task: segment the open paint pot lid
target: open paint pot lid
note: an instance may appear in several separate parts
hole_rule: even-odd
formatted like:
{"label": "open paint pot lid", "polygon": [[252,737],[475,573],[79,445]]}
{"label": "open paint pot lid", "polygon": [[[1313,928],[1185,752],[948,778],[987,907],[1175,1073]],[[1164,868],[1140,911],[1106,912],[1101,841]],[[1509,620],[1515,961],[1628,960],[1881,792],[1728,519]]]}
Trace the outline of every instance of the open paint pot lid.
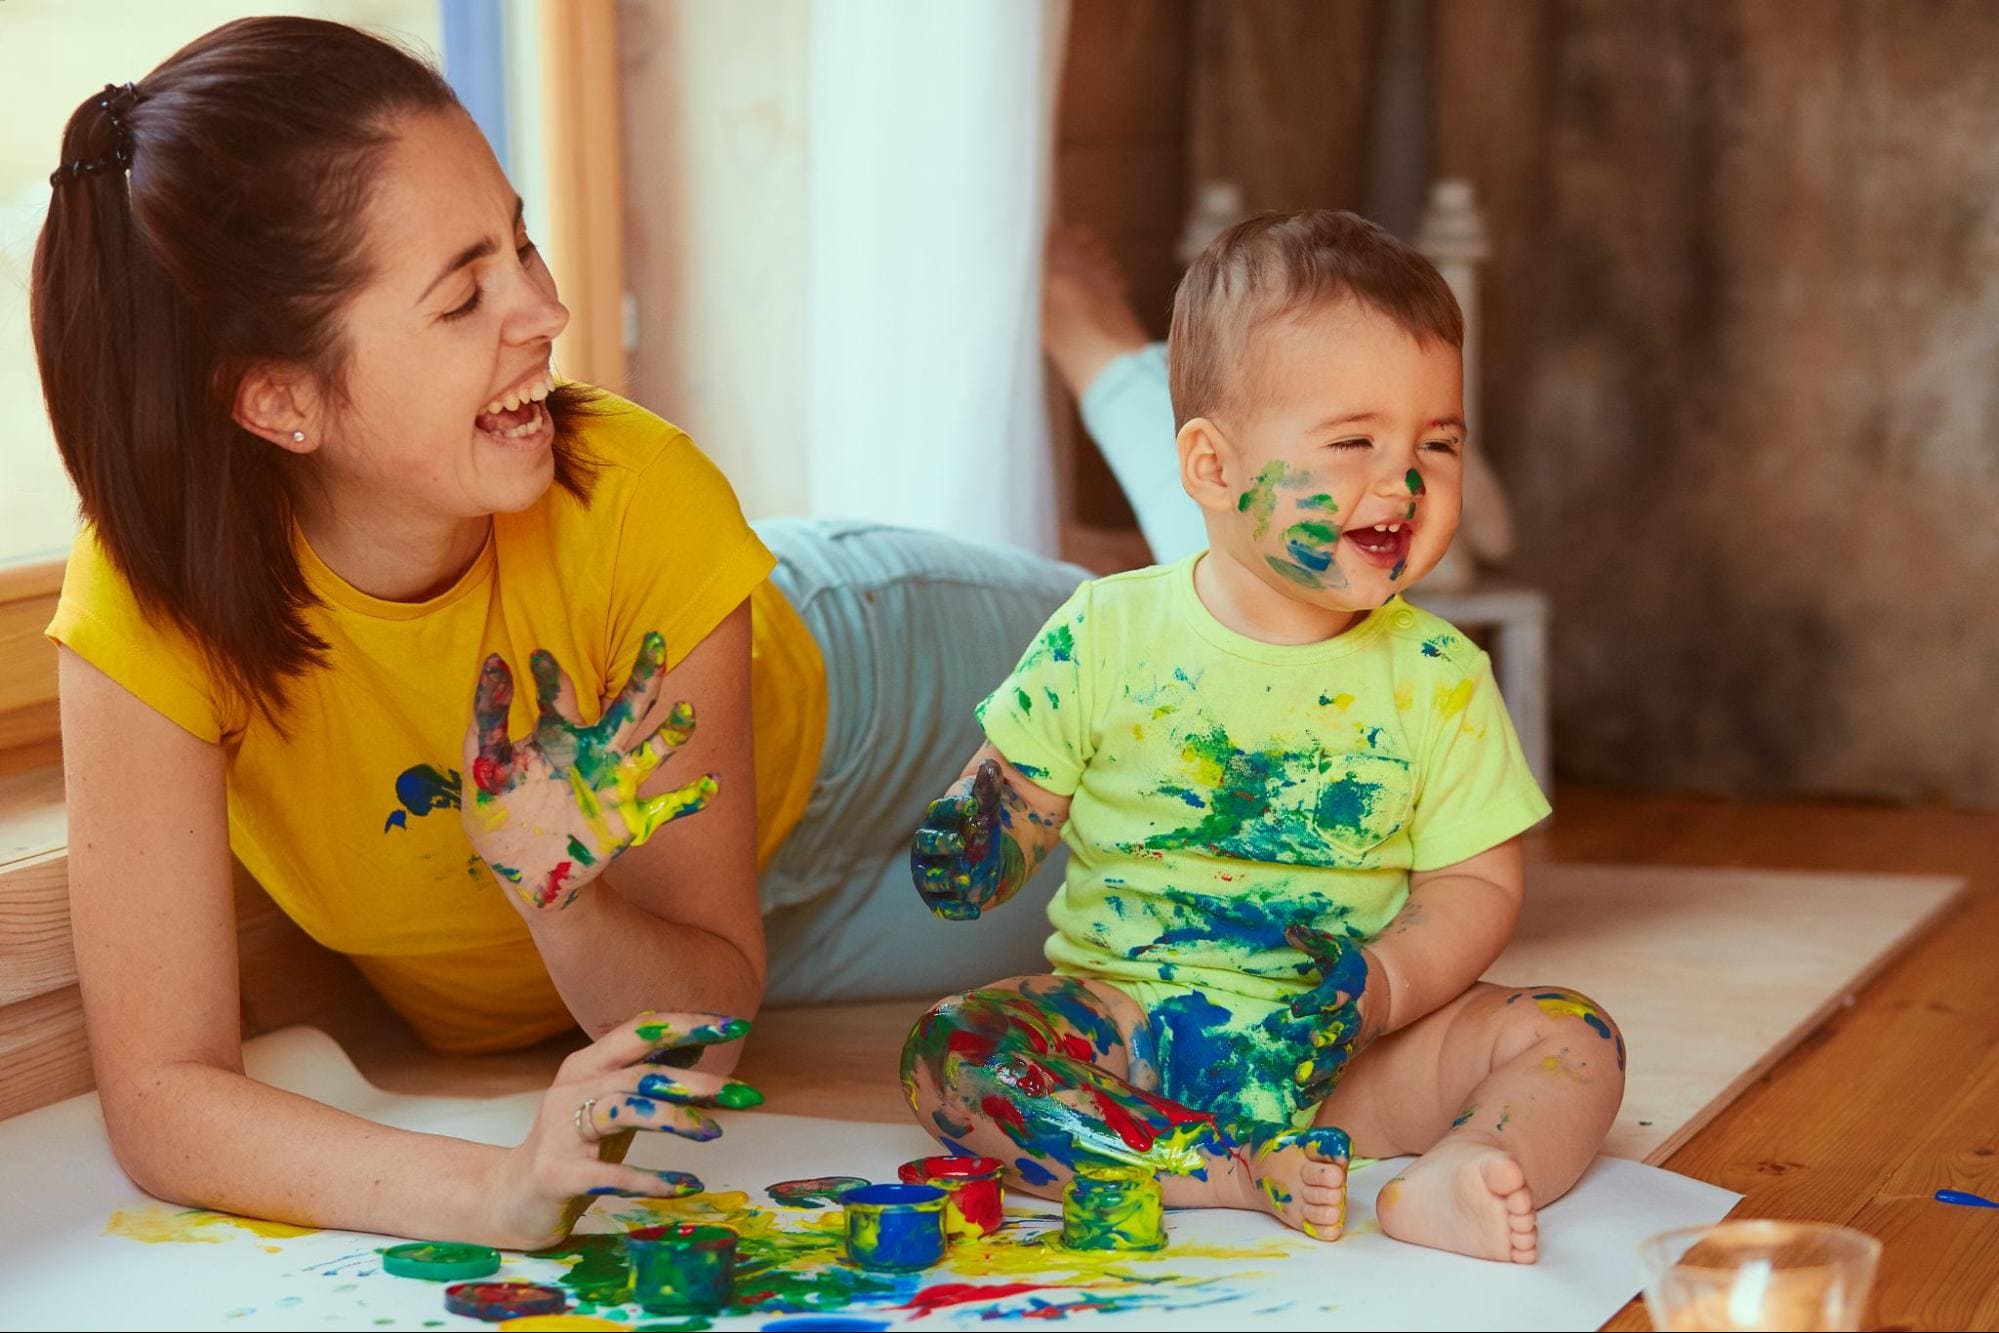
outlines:
{"label": "open paint pot lid", "polygon": [[394,1276],[439,1281],[459,1281],[486,1277],[498,1271],[501,1261],[499,1251],[486,1246],[449,1242],[413,1242],[392,1246],[382,1251],[382,1270]]}
{"label": "open paint pot lid", "polygon": [[525,1282],[493,1282],[475,1281],[455,1284],[445,1290],[445,1307],[450,1313],[491,1322],[536,1315],[561,1313],[569,1307],[566,1293],[560,1288]]}

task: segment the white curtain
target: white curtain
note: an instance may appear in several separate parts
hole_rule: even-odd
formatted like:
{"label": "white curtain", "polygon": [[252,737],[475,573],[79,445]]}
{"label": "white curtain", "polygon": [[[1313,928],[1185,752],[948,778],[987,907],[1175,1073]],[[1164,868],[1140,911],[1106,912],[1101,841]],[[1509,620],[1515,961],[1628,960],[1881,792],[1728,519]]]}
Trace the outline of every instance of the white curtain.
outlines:
{"label": "white curtain", "polygon": [[1041,254],[1051,191],[1053,113],[1068,14],[1066,0],[813,0],[810,45],[808,337],[807,487],[812,513],[938,528],[958,535],[1055,553],[1057,532],[1039,332]]}

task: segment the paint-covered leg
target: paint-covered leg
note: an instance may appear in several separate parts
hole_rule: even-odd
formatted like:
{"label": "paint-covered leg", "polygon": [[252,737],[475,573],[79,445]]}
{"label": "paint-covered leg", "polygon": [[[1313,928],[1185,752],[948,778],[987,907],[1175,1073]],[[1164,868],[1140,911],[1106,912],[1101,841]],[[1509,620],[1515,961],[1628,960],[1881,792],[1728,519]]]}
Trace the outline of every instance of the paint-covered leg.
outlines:
{"label": "paint-covered leg", "polygon": [[1074,978],[1027,978],[947,998],[919,1021],[905,1046],[902,1067],[905,1092],[921,1123],[952,1152],[995,1156],[1007,1162],[1022,1188],[1053,1196],[1079,1164],[1128,1165],[1209,1182],[1222,1167],[1232,1176],[1242,1151],[1210,1114],[1170,1101],[1137,1084],[1156,1081],[1142,1052],[1134,1056],[1128,1034],[1142,1019],[1133,1005],[1124,1025],[1113,1020],[1102,1000]]}

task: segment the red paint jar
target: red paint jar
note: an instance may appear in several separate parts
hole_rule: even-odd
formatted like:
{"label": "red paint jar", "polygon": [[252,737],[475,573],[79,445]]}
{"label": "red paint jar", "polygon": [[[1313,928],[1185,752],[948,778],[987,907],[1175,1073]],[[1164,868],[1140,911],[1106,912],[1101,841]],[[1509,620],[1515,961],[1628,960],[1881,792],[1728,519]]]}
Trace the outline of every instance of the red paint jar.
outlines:
{"label": "red paint jar", "polygon": [[998,1231],[1003,1223],[1003,1161],[989,1157],[961,1157],[944,1155],[920,1158],[902,1164],[898,1170],[899,1179],[906,1184],[925,1184],[945,1189],[947,1196],[946,1232],[952,1239],[984,1237]]}

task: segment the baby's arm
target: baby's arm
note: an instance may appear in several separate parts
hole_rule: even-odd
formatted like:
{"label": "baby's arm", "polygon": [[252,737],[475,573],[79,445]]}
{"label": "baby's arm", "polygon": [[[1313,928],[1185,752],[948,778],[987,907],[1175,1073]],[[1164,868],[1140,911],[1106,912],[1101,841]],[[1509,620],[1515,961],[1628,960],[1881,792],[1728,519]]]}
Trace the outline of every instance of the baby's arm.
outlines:
{"label": "baby's arm", "polygon": [[1069,797],[1056,795],[1027,778],[989,741],[975,754],[950,792],[930,805],[911,845],[912,876],[925,902],[938,918],[969,921],[1012,897],[1037,871],[1057,842],[1071,802]]}
{"label": "baby's arm", "polygon": [[1524,859],[1520,837],[1515,837],[1476,855],[1436,870],[1412,873],[1407,901],[1389,927],[1365,946],[1369,972],[1362,1001],[1364,1041],[1408,1025],[1465,992],[1502,953],[1519,913],[1524,894]]}

